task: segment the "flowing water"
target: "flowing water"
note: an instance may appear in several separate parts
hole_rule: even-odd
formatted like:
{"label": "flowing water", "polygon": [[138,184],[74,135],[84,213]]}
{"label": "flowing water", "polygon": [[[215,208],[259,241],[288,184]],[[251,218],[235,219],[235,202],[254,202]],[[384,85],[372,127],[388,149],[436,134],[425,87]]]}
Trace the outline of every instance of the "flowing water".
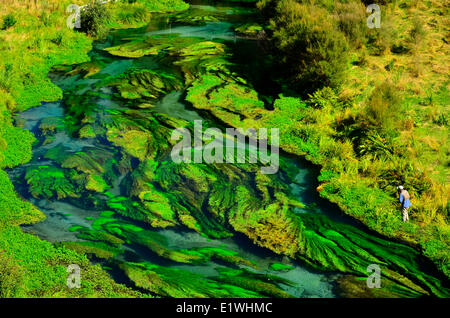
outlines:
{"label": "flowing water", "polygon": [[[77,166],[61,164],[56,158],[58,154],[78,155],[101,151],[101,156],[119,163],[124,158],[121,150],[102,132],[80,139],[72,128],[78,119],[71,113],[66,112],[68,95],[82,96],[87,94],[96,100],[94,108],[80,105],[79,113],[92,113],[87,122],[95,126],[110,127],[112,115],[128,116],[129,105],[117,92],[116,88],[103,84],[104,79],[122,75],[135,69],[167,73],[182,79],[182,71],[175,64],[179,56],[147,55],[131,58],[110,55],[104,49],[148,37],[155,37],[159,39],[184,38],[194,38],[198,41],[218,41],[241,49],[240,56],[252,56],[251,48],[257,49],[255,41],[240,37],[233,30],[233,26],[249,18],[250,9],[237,7],[198,5],[191,7],[184,16],[213,14],[214,20],[192,25],[181,18],[173,19],[174,14],[155,15],[149,25],[143,28],[112,31],[107,40],[96,43],[92,52],[90,67],[94,64],[97,70],[93,76],[84,77],[82,72],[67,72],[76,68],[56,71],[50,75],[53,82],[65,91],[64,100],[44,104],[17,115],[17,123],[34,133],[39,141],[33,148],[33,160],[8,172],[22,196],[37,206],[47,217],[45,221],[29,226],[24,226],[24,230],[34,233],[43,239],[52,242],[86,242],[86,237],[80,236],[76,229],[87,229],[106,230],[102,226],[106,210],[111,210],[107,217],[113,218],[106,221],[141,229],[159,245],[154,243],[143,244],[141,240],[130,238],[122,246],[122,252],[114,256],[114,263],[95,256],[92,261],[100,262],[119,281],[134,286],[130,280],[121,278],[114,266],[118,262],[145,263],[195,274],[197,278],[212,280],[222,278],[223,268],[230,270],[244,269],[256,287],[255,281],[276,281],[276,288],[294,297],[337,297],[336,282],[344,273],[361,275],[361,271],[345,270],[337,265],[340,260],[334,260],[334,266],[326,266],[326,262],[318,259],[314,271],[312,267],[314,252],[307,262],[276,254],[268,249],[257,246],[243,234],[215,236],[193,231],[183,226],[160,228],[152,227],[141,219],[120,212],[118,204],[130,196],[128,189],[130,176],[139,164],[136,159],[131,159],[127,167],[114,170],[107,179],[110,184],[109,191],[89,192],[89,198],[80,197],[45,195],[45,191],[35,192],[30,188],[30,169],[77,169]],[[283,157],[282,170],[279,177],[291,194],[306,206],[294,208],[304,222],[306,229],[318,233],[336,233],[343,237],[333,242],[334,259],[341,257],[343,261],[356,267],[370,264],[373,260],[388,266],[391,277],[397,277],[392,272],[400,273],[429,293],[445,292],[436,275],[412,248],[382,239],[343,215],[336,207],[320,199],[315,189],[317,185],[317,172],[315,168],[299,159]],[[142,105],[133,112],[133,118],[147,118],[160,115],[189,122],[202,119],[209,127],[223,127],[204,112],[198,112],[184,101],[184,87],[177,87],[171,91],[157,97],[152,106]],[[216,248],[230,252],[242,260],[232,263],[213,257],[202,263],[183,262],[167,255],[174,251],[195,251]],[[242,67],[243,73],[250,74],[251,60]],[[260,295],[274,295],[248,286],[248,291],[258,291]],[[265,84],[255,79],[253,86],[263,88]],[[51,130],[45,130],[45,120],[50,121]],[[177,285],[177,280],[167,279],[168,284]],[[52,149],[56,151],[56,155],[47,155]],[[168,158],[159,158],[161,164]],[[168,291],[161,295],[173,295]],[[207,296],[223,295],[211,293]],[[282,270],[276,268],[282,264]],[[101,164],[106,165],[106,158]]]}

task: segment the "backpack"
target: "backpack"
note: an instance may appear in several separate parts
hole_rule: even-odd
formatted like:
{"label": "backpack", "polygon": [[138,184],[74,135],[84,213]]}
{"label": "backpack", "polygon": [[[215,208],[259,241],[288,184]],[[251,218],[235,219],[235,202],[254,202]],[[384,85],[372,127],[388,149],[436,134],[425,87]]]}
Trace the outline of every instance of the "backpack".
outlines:
{"label": "backpack", "polygon": [[405,200],[410,200],[410,196],[407,190],[402,190],[401,194],[402,194]]}

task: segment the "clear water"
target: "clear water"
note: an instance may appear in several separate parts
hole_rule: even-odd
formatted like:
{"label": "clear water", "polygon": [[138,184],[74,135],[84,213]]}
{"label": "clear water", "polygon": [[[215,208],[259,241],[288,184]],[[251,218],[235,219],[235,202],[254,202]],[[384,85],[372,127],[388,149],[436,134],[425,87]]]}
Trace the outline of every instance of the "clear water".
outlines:
{"label": "clear water", "polygon": [[[339,275],[333,272],[316,272],[297,261],[277,255],[267,250],[254,245],[248,239],[240,237],[225,239],[208,239],[197,233],[180,229],[161,230],[153,229],[144,224],[133,222],[138,226],[156,231],[167,239],[170,248],[225,247],[230,250],[238,252],[240,256],[258,263],[258,269],[246,268],[254,272],[275,274],[292,282],[294,286],[280,285],[282,289],[296,297],[336,297],[334,290],[335,282]],[[96,138],[85,139],[73,138],[65,130],[56,134],[53,142],[33,148],[33,161],[10,171],[10,175],[19,192],[48,216],[45,221],[23,228],[50,242],[71,241],[80,240],[68,228],[78,225],[89,227],[92,222],[85,217],[99,217],[100,211],[81,208],[72,204],[66,200],[38,200],[31,197],[21,183],[19,179],[26,167],[33,165],[51,165],[55,163],[43,158],[45,151],[62,144],[73,152],[82,152],[94,147],[108,150],[109,145]],[[299,200],[308,206],[303,209],[297,209],[297,213],[302,213],[326,215],[334,221],[360,227],[355,222],[344,216],[336,207],[320,198],[315,189],[317,185],[316,169],[302,160],[284,158],[297,166],[297,174],[289,184],[291,191]],[[159,29],[154,25],[135,30],[119,31],[111,35],[120,41],[151,35],[174,33],[188,37],[193,36],[208,39],[234,40],[235,36],[231,29],[232,23],[226,21],[209,23],[200,26],[184,25],[172,27],[170,23],[157,22]],[[60,74],[52,74],[52,80],[63,89],[83,84],[77,94],[83,94],[88,91],[97,91],[108,95],[108,98],[99,98],[96,104],[96,114],[101,116],[111,109],[123,109],[121,102],[113,97],[113,91],[107,87],[97,87],[98,79],[84,79],[79,76],[64,76]],[[112,43],[97,43],[92,54],[92,59],[106,62],[106,66],[100,70],[99,75],[118,75],[136,66],[152,69],[166,68],[167,64],[162,65],[158,57],[144,57],[137,59],[126,59],[109,56],[100,50]],[[220,265],[214,262],[206,265],[188,265],[166,260],[148,251],[133,245],[127,245],[128,253],[123,256],[126,260],[149,262],[182,269],[208,277],[213,277],[217,275],[216,267]],[[204,118],[182,101],[182,91],[175,91],[161,98],[152,109],[156,112],[191,121]],[[44,103],[40,106],[17,115],[24,128],[38,134],[37,127],[42,119],[52,117],[64,119],[64,109],[61,101],[52,103]],[[282,263],[291,265],[293,269],[287,272],[276,272],[269,269],[271,263]],[[124,176],[120,176],[115,182],[110,192],[117,196],[122,194],[119,185]],[[212,11],[219,10],[213,7],[194,6],[194,8]],[[227,14],[231,14],[234,10],[228,9]]]}

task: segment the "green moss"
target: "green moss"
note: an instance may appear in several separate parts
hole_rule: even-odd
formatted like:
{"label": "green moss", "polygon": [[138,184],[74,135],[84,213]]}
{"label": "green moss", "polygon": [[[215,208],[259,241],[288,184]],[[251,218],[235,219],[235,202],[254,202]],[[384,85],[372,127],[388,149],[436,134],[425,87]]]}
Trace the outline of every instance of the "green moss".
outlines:
{"label": "green moss", "polygon": [[71,250],[73,250],[80,254],[84,254],[90,256],[94,256],[101,259],[110,259],[116,256],[122,251],[112,248],[111,246],[101,242],[64,242],[59,244]]}
{"label": "green moss", "polygon": [[102,230],[103,228],[102,226],[106,223],[111,223],[116,221],[116,219],[108,217],[100,217],[95,220],[94,221],[91,225],[92,228],[98,230]]}
{"label": "green moss", "polygon": [[290,203],[280,192],[279,201],[262,207],[259,200],[251,195],[248,189],[240,186],[236,189],[237,193],[237,203],[233,209],[229,212],[229,221],[235,230],[244,233],[258,245],[268,248],[277,253],[293,256],[301,249],[301,244],[303,237],[303,224],[289,207]]}
{"label": "green moss", "polygon": [[100,175],[92,175],[94,174],[87,176],[87,182],[85,186],[86,189],[89,190],[97,192],[103,192],[108,188],[110,187]]}
{"label": "green moss", "polygon": [[291,270],[295,267],[289,265],[278,263],[273,263],[271,264],[270,265],[270,269],[276,271],[286,272]]}
{"label": "green moss", "polygon": [[3,139],[5,149],[0,157],[0,168],[9,168],[28,162],[31,158],[31,147],[34,141],[36,140],[32,134],[26,130],[18,128],[5,126],[0,122],[0,135]]}
{"label": "green moss", "polygon": [[166,247],[167,243],[164,237],[159,234],[155,232],[147,231],[131,232],[133,231],[123,231],[123,236],[133,243],[141,245],[147,248],[154,253],[161,257],[180,263],[185,263],[192,264],[204,262],[200,256],[191,254],[184,253],[183,251],[172,250]]}
{"label": "green moss", "polygon": [[259,32],[263,30],[263,27],[260,25],[256,23],[246,23],[234,28],[235,32],[248,36],[256,36]]}
{"label": "green moss", "polygon": [[289,294],[278,287],[277,283],[282,283],[290,285],[290,282],[277,277],[272,275],[256,274],[250,272],[244,269],[236,270],[224,268],[219,268],[220,276],[214,280],[216,280],[219,282],[234,285],[250,290],[257,292],[261,294],[269,297],[284,298],[288,298],[293,297]]}
{"label": "green moss", "polygon": [[48,117],[41,120],[39,125],[38,128],[41,134],[44,135],[53,134],[64,129],[64,124],[61,118],[55,117]]}
{"label": "green moss", "polygon": [[79,134],[80,138],[92,138],[96,137],[96,134],[92,126],[90,125],[85,125],[79,130]]}
{"label": "green moss", "polygon": [[100,214],[101,218],[102,217],[108,218],[114,215],[116,213],[112,211],[102,211]]}
{"label": "green moss", "polygon": [[121,131],[116,129],[110,129],[107,133],[107,139],[116,145],[123,148],[125,152],[132,156],[137,158],[142,161],[145,159],[148,154],[149,150],[149,146],[148,146],[151,136],[150,134],[144,131],[134,130],[125,131]]}
{"label": "green moss", "polygon": [[119,266],[135,285],[156,294],[171,297],[186,297],[190,298],[209,297],[262,297],[259,293],[248,290],[231,284],[221,283],[208,279],[202,279],[200,275],[194,274],[184,270],[164,267],[146,263],[123,263]]}
{"label": "green moss", "polygon": [[116,87],[120,93],[121,97],[125,99],[136,100],[141,100],[147,103],[154,103],[162,96],[173,90],[179,90],[181,87],[179,80],[174,75],[166,73],[162,71],[144,70],[137,69],[129,71],[129,72],[107,80],[111,86]]}
{"label": "green moss", "polygon": [[256,267],[256,264],[240,256],[237,252],[229,250],[224,248],[214,247],[206,247],[202,248],[195,248],[187,250],[188,249],[178,250],[181,252],[188,254],[194,255],[201,256],[203,264],[211,260],[217,260],[226,263],[236,265],[243,265],[252,267]]}
{"label": "green moss", "polygon": [[312,265],[333,270],[333,268],[345,273],[351,273],[366,276],[367,267],[371,264],[379,264],[385,277],[392,281],[391,285],[396,284],[401,285],[403,290],[407,289],[411,293],[429,294],[429,290],[433,294],[442,296],[448,293],[439,280],[422,272],[421,265],[415,260],[419,253],[412,248],[401,244],[388,241],[363,232],[351,226],[332,222],[324,217],[303,214],[299,217],[307,230],[304,234],[304,249],[296,256]]}
{"label": "green moss", "polygon": [[111,47],[104,50],[115,56],[125,57],[130,58],[139,58],[148,55],[157,55],[163,50],[168,47],[164,45],[157,46],[153,46],[149,45],[149,43],[144,40],[135,40],[137,41],[130,42],[123,45]]}
{"label": "green moss", "polygon": [[79,230],[84,228],[84,227],[76,225],[74,226],[70,226],[72,227],[68,228],[68,231],[73,232],[75,232]]}
{"label": "green moss", "polygon": [[346,275],[338,279],[338,287],[337,287],[339,294],[344,297],[351,298],[405,298],[420,297],[420,293],[414,292],[400,285],[393,283],[389,279],[385,279],[383,283],[382,288],[367,288],[367,277],[358,277],[351,275]]}
{"label": "green moss", "polygon": [[70,172],[66,175],[64,171],[55,167],[41,166],[35,167],[31,166],[26,170],[25,179],[28,185],[28,190],[32,196],[36,198],[40,197],[51,198],[55,197],[59,199],[69,197],[77,198],[80,197],[79,188],[68,180],[72,180],[76,174],[75,172]]}
{"label": "green moss", "polygon": [[215,7],[212,9],[204,7],[191,7],[190,10],[184,11],[176,14],[173,19],[176,23],[180,23],[192,25],[205,25],[206,23],[223,21],[226,16],[227,12],[230,9],[225,7],[226,8]]}
{"label": "green moss", "polygon": [[119,238],[104,231],[94,230],[83,228],[77,235],[78,238],[88,240],[102,242],[113,246],[114,247],[120,247],[125,241]]}

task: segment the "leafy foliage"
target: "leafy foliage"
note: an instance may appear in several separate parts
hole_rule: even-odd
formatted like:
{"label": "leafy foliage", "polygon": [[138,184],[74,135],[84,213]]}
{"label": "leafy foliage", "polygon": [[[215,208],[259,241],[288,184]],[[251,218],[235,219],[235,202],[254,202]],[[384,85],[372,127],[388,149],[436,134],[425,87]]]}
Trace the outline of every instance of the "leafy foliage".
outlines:
{"label": "leafy foliage", "polygon": [[327,10],[307,3],[300,3],[294,0],[283,0],[277,2],[275,14],[270,22],[270,27],[273,32],[271,37],[276,51],[280,57],[286,73],[290,75],[293,82],[303,91],[312,91],[323,86],[337,86],[341,83],[343,72],[347,66],[347,42],[345,36],[337,30]]}
{"label": "leafy foliage", "polygon": [[3,23],[1,29],[2,30],[6,30],[14,26],[17,22],[17,21],[14,15],[12,14],[7,14],[3,19]]}
{"label": "leafy foliage", "polygon": [[80,24],[80,31],[85,33],[91,36],[98,37],[104,36],[107,29],[107,23],[111,16],[108,8],[99,1],[94,0],[81,10]]}

